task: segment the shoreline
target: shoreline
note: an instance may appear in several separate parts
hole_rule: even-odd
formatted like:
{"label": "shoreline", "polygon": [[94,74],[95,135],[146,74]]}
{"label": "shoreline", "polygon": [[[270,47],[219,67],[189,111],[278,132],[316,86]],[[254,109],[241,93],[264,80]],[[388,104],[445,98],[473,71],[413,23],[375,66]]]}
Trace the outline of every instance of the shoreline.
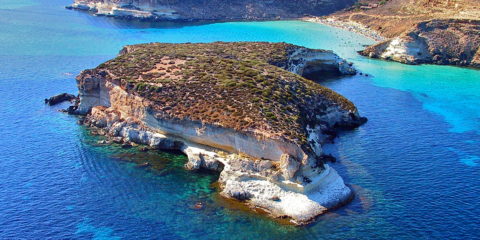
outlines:
{"label": "shoreline", "polygon": [[[136,146],[149,150],[178,151],[185,155],[188,159],[184,166],[185,170],[208,170],[218,172],[220,177],[215,181],[219,184],[218,194],[228,200],[234,201],[238,204],[254,211],[259,211],[277,221],[281,220],[295,226],[304,226],[312,223],[321,215],[346,205],[354,199],[354,192],[344,182],[336,170],[326,163],[321,172],[306,185],[297,183],[278,176],[286,170],[276,171],[273,165],[284,164],[281,160],[278,164],[259,159],[254,159],[245,155],[227,152],[222,150],[192,142],[187,139],[175,136],[144,124],[131,117],[127,121],[122,118],[123,113],[113,108],[93,107],[90,114],[84,116],[80,124],[86,127],[87,131],[93,135],[103,136],[107,139],[97,143],[106,145],[113,144],[121,144],[121,148],[130,148]],[[146,162],[137,166],[147,168],[151,164]]]}
{"label": "shoreline", "polygon": [[74,4],[65,6],[65,8],[71,10],[87,12],[95,16],[111,17],[119,19],[130,20],[135,20],[143,22],[159,23],[166,22],[170,22],[180,24],[206,24],[230,22],[247,22],[252,21],[256,22],[269,21],[294,21],[294,20],[307,22],[318,23],[360,34],[374,40],[376,43],[388,40],[377,32],[359,23],[351,21],[342,21],[333,17],[325,16],[321,17],[315,16],[291,18],[259,18],[243,19],[239,18],[215,19],[205,19],[183,18],[168,16],[164,16],[149,14],[143,11],[129,12],[130,13],[120,15],[98,10],[96,6],[89,6],[82,5],[80,6]]}
{"label": "shoreline", "polygon": [[341,29],[360,34],[369,38],[373,40],[378,43],[388,39],[384,37],[377,32],[359,23],[351,21],[347,22],[336,19],[332,17],[307,17],[299,19],[299,20],[307,22],[317,23],[322,24]]}
{"label": "shoreline", "polygon": [[[203,44],[169,44],[155,43],[126,46],[117,58],[92,69],[83,71],[77,78],[80,100],[74,107],[74,113],[86,116],[83,122],[85,126],[98,128],[97,132],[110,138],[108,142],[120,143],[127,147],[138,144],[157,149],[177,150],[183,152],[188,158],[185,168],[191,170],[206,169],[220,172],[219,182],[222,196],[240,201],[269,213],[272,218],[289,218],[294,225],[305,225],[330,209],[343,205],[350,199],[352,192],[337,172],[326,163],[331,157],[325,155],[322,146],[341,128],[355,128],[366,122],[366,118],[361,117],[353,103],[331,90],[319,86],[302,78],[319,74],[338,73],[352,76],[356,71],[350,64],[331,51],[310,49],[299,46],[282,43],[255,42],[251,43],[217,43]],[[262,68],[247,74],[244,70],[231,72],[231,79],[240,79],[246,76],[253,76],[274,71],[285,74],[285,81],[278,79],[277,75],[254,81],[254,87],[240,87],[242,96],[227,86],[208,68],[204,70],[197,65],[204,63],[219,63],[200,58],[209,53],[210,49],[222,50],[214,56],[221,59],[237,58],[248,64],[259,64]],[[251,103],[271,101],[273,106],[265,109],[278,119],[285,119],[285,123],[276,121],[268,122],[270,118],[253,108],[253,113],[240,113],[242,118],[257,119],[263,126],[248,126],[233,124],[210,115],[224,110],[224,105],[214,106],[207,114],[193,111],[225,97],[231,98],[244,106]],[[269,87],[279,88],[285,86],[308,92],[309,96],[302,95],[298,98],[253,98],[265,93],[255,90],[262,81],[270,81]],[[174,81],[167,71],[176,72],[179,79],[193,79],[185,69],[192,71],[208,71],[210,75],[194,88],[188,87],[192,80]],[[207,99],[193,92],[221,85],[221,89],[212,91],[222,92],[220,97]],[[284,104],[291,106],[292,115],[283,115],[272,107],[279,108]],[[196,98],[176,100],[179,94],[196,96]],[[165,74],[153,76],[142,74],[148,72],[165,72]],[[128,64],[144,67],[132,71]],[[287,91],[278,93],[289,96],[297,92]],[[238,100],[247,95],[246,104]],[[228,55],[222,55],[225,49],[232,52]],[[287,124],[294,132],[285,131]],[[303,114],[302,120],[292,119]],[[190,104],[193,100],[203,106]],[[311,104],[306,111],[301,107]],[[140,79],[127,82],[122,79]],[[184,111],[174,112],[173,107]],[[269,62],[277,60],[276,66]],[[146,61],[154,63],[145,66]],[[160,86],[152,84],[161,82]],[[289,85],[288,80],[295,84]]]}
{"label": "shoreline", "polygon": [[239,22],[258,22],[281,21],[286,21],[303,20],[300,18],[291,17],[263,18],[260,17],[256,18],[212,18],[208,19],[192,18],[164,18],[157,16],[140,17],[140,16],[127,15],[123,16],[119,15],[102,13],[98,13],[97,10],[81,8],[70,5],[66,5],[65,9],[73,11],[85,12],[86,13],[96,17],[104,17],[117,19],[119,20],[134,21],[150,23],[166,23],[189,24],[195,25],[212,24],[218,23]]}

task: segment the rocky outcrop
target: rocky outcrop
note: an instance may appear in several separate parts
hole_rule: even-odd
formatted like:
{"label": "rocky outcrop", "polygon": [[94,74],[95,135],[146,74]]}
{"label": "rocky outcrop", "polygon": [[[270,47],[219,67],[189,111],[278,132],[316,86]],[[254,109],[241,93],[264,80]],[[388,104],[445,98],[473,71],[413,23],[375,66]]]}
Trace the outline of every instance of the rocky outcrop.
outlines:
{"label": "rocky outcrop", "polygon": [[[120,56],[94,69],[84,71],[77,77],[80,101],[76,113],[86,114],[84,123],[118,142],[144,144],[159,149],[178,149],[188,156],[187,169],[205,168],[221,172],[219,180],[222,196],[239,200],[253,207],[263,209],[274,217],[289,217],[294,224],[305,224],[321,214],[348,201],[352,193],[335,170],[324,162],[322,145],[327,142],[332,131],[341,127],[357,127],[365,121],[350,102],[332,91],[283,69],[301,73],[310,68],[323,72],[333,69],[341,73],[352,73],[353,68],[330,52],[313,50],[282,43],[214,43],[210,44],[152,44],[128,46],[122,51]],[[263,96],[261,83],[273,89],[272,94]],[[301,97],[289,95],[291,90],[306,94]],[[229,78],[235,80],[235,88],[230,85]],[[233,103],[218,105],[227,99]],[[149,77],[153,70],[157,77]]]}
{"label": "rocky outcrop", "polygon": [[45,104],[47,104],[51,106],[56,105],[65,101],[69,101],[71,102],[77,99],[77,96],[73,95],[74,94],[63,93],[61,94],[56,95],[44,100]]}
{"label": "rocky outcrop", "polygon": [[280,67],[314,81],[320,81],[325,80],[331,77],[337,77],[345,75],[355,75],[357,71],[352,66],[353,64],[341,58],[331,51],[306,49],[308,48],[299,47],[290,51],[287,58],[288,60],[286,65]]}
{"label": "rocky outcrop", "polygon": [[375,45],[371,46],[360,52],[363,55],[371,57],[391,60],[409,64],[433,63],[434,64],[479,67],[478,60],[478,53],[480,49],[480,21],[468,20],[452,20],[434,20],[420,23],[412,30],[400,36]]}
{"label": "rocky outcrop", "polygon": [[286,18],[295,18],[302,17],[306,15],[323,15],[328,14],[347,6],[353,4],[354,0],[302,0],[298,1],[276,0],[263,1],[245,0],[234,1],[216,0],[202,0],[200,1],[194,0],[172,1],[164,0],[76,0],[69,8],[93,12],[97,15],[102,15],[123,18],[131,18],[148,20],[187,21],[210,20],[241,20],[250,19],[254,20]]}

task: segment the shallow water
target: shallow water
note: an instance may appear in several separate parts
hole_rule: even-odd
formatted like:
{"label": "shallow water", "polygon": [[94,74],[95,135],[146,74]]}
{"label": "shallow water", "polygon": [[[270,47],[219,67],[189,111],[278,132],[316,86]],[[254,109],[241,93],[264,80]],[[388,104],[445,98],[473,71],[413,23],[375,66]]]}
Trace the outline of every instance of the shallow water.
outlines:
{"label": "shallow water", "polygon": [[[247,22],[184,26],[172,24],[154,25],[143,23],[134,24],[63,9],[68,0],[3,0],[0,5],[0,197],[0,239],[73,239],[124,239],[139,238],[182,239],[359,239],[469,239],[480,238],[478,230],[480,190],[480,71],[444,66],[411,66],[359,57],[355,51],[372,41],[355,34],[321,25],[296,21],[251,23]],[[309,47],[330,49],[354,62],[358,69],[371,76],[358,76],[323,83],[352,100],[369,122],[355,131],[345,132],[330,149],[340,161],[332,165],[356,191],[356,199],[349,205],[319,218],[315,224],[300,228],[282,225],[265,217],[233,208],[217,196],[214,184],[217,174],[183,171],[184,156],[172,153],[139,153],[133,149],[125,150],[115,146],[97,146],[98,137],[90,136],[72,117],[56,112],[62,106],[51,108],[43,104],[43,98],[62,92],[76,92],[74,76],[84,69],[93,67],[115,56],[123,45],[147,42],[205,42],[220,41],[283,41]],[[154,168],[139,168],[136,163],[151,162]],[[196,210],[193,206],[200,201],[206,205],[204,209]]]}

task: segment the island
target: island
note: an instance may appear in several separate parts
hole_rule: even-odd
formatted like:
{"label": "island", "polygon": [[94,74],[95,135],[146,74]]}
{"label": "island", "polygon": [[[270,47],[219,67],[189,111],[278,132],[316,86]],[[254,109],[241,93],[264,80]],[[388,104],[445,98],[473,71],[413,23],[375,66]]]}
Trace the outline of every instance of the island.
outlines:
{"label": "island", "polygon": [[240,201],[254,208],[262,209],[274,218],[285,218],[298,225],[307,224],[319,215],[348,202],[352,197],[352,192],[339,175],[327,162],[332,157],[325,154],[323,146],[334,138],[337,130],[347,130],[355,128],[366,122],[366,118],[360,116],[354,104],[339,94],[319,84],[322,79],[356,74],[354,67],[331,51],[310,49],[286,43],[244,42],[215,42],[174,44],[154,43],[126,46],[117,57],[94,68],[81,72],[77,79],[79,99],[69,112],[86,116],[82,123],[118,143],[133,143],[147,145],[154,149],[179,150],[189,157],[185,167],[191,170],[204,168],[220,172],[219,183],[222,196]]}

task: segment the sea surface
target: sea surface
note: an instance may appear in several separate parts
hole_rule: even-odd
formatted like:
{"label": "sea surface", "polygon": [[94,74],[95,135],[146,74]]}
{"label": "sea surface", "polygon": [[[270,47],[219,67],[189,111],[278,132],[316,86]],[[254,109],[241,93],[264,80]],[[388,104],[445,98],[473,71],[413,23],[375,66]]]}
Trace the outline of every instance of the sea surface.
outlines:
{"label": "sea surface", "polygon": [[[318,24],[295,21],[222,23],[197,25],[155,24],[126,22],[64,9],[70,0],[0,0],[0,239],[417,239],[480,239],[480,70],[432,65],[412,66],[360,57],[355,52],[373,41],[356,34]],[[118,146],[102,146],[96,143],[102,138],[89,135],[85,128],[77,124],[77,118],[56,111],[67,106],[47,107],[42,99],[63,92],[77,93],[74,77],[83,69],[92,68],[116,55],[123,45],[150,42],[209,42],[214,41],[258,41],[287,42],[314,48],[331,49],[354,63],[363,75],[322,83],[354,101],[362,115],[369,118],[369,122],[356,130],[343,133],[329,149],[340,160],[333,165],[357,194],[352,203],[321,217],[314,224],[304,227],[288,226],[258,214],[246,211],[242,207],[219,198],[215,184],[218,174],[207,172],[189,172],[183,169],[186,158],[178,153],[166,152],[139,153],[136,149],[123,150]],[[195,210],[194,204],[204,202],[205,209]],[[153,167],[143,168],[137,164],[150,162]]]}

